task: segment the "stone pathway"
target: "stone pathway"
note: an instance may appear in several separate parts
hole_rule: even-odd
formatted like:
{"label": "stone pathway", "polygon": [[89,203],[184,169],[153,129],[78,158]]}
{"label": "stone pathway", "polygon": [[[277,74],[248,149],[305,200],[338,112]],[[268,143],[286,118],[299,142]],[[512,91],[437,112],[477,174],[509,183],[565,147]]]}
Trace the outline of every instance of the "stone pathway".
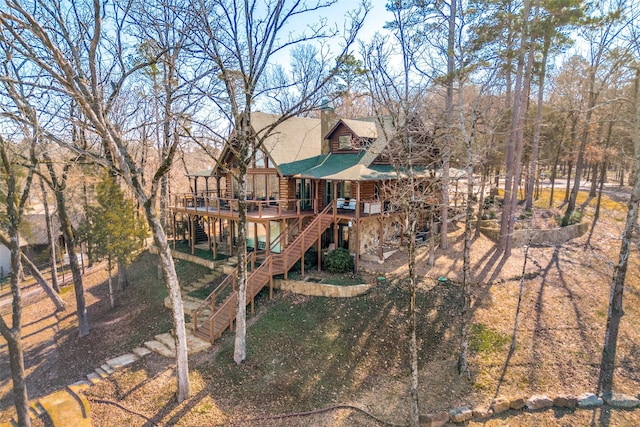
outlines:
{"label": "stone pathway", "polygon": [[[110,359],[90,373],[83,379],[55,392],[31,402],[30,407],[30,414],[33,419],[45,417],[55,427],[92,427],[89,403],[83,393],[88,388],[106,379],[115,372],[136,362],[153,352],[168,358],[175,358],[175,339],[171,333],[163,333],[155,336],[153,340],[145,342],[143,346],[134,348],[131,352]],[[203,351],[211,347],[210,343],[195,336],[191,330],[187,328],[187,335],[188,355]],[[8,423],[0,423],[0,427],[12,427],[18,425],[15,419]]]}
{"label": "stone pathway", "polygon": [[[134,348],[131,352],[110,359],[92,372],[88,373],[85,378],[62,389],[40,398],[31,402],[30,409],[30,414],[33,419],[42,417],[47,418],[54,427],[88,427],[92,426],[89,403],[82,391],[106,379],[116,371],[126,367],[152,353],[157,353],[164,357],[175,358],[175,337],[170,333],[157,334],[152,340],[144,342],[143,346]],[[192,291],[201,288],[217,278],[224,273],[218,272],[213,272],[204,276],[187,287],[182,289],[185,314],[191,316],[193,311],[200,306],[202,300],[186,295]],[[195,336],[190,328],[193,325],[189,322],[187,326],[187,338],[188,354],[198,353],[211,347],[210,343]],[[0,423],[0,427],[18,426],[15,419],[8,423]],[[165,306],[172,308],[168,297],[165,301]]]}

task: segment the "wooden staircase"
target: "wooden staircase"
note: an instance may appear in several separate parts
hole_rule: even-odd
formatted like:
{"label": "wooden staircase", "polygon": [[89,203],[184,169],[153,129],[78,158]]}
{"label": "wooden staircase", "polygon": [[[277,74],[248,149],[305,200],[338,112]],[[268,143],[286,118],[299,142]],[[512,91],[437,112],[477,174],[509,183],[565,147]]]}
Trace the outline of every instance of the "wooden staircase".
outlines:
{"label": "wooden staircase", "polygon": [[196,221],[193,222],[194,228],[193,233],[195,242],[198,243],[205,241],[208,241],[208,235],[207,235],[203,226],[200,222],[201,218],[203,217],[199,217]]}
{"label": "wooden staircase", "polygon": [[[319,239],[322,234],[334,221],[334,216],[329,213],[334,206],[330,204],[299,232],[291,243],[279,254],[273,253],[266,257],[262,263],[248,272],[246,296],[246,304],[251,303],[253,312],[253,302],[258,293],[268,284],[272,285],[274,275],[285,274],[298,260],[303,259],[305,252]],[[196,335],[213,343],[227,328],[232,329],[236,316],[238,304],[237,277],[237,270],[227,276],[224,280],[202,303],[193,313],[194,331]]]}

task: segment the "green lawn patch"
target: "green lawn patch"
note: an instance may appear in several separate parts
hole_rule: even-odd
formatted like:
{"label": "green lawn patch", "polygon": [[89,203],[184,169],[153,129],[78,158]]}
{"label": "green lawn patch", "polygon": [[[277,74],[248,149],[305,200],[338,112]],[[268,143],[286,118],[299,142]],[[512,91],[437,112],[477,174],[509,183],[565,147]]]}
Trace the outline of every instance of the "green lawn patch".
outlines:
{"label": "green lawn patch", "polygon": [[495,331],[483,324],[476,323],[469,326],[469,347],[472,352],[490,354],[499,351],[511,341],[509,336]]}
{"label": "green lawn patch", "polygon": [[[408,348],[403,334],[407,334],[407,315],[408,297],[405,288],[385,285],[364,296],[345,299],[300,296],[288,293],[277,293],[274,301],[268,301],[268,292],[260,293],[255,307],[264,307],[264,313],[247,331],[247,359],[239,366],[233,362],[234,332],[226,332],[220,341],[220,351],[213,360],[204,363],[196,368],[206,381],[210,395],[224,395],[233,400],[253,402],[273,413],[311,410],[341,401],[349,396],[373,390],[381,379],[401,377],[407,373]],[[435,349],[455,351],[456,345],[455,339],[458,323],[459,288],[442,285],[418,295],[418,303],[423,311],[434,315],[419,317],[420,364],[435,355]]]}
{"label": "green lawn patch", "polygon": [[339,274],[328,276],[323,278],[320,283],[333,285],[340,286],[348,286],[359,285],[365,283],[365,279],[364,279],[358,274]]}
{"label": "green lawn patch", "polygon": [[[218,253],[214,260],[213,251],[195,248],[194,255],[200,258],[211,260],[215,261],[229,259],[228,255],[224,254]],[[185,241],[181,241],[176,243],[176,251],[188,254],[192,253],[191,247],[189,243]],[[173,245],[170,246],[173,248]]]}

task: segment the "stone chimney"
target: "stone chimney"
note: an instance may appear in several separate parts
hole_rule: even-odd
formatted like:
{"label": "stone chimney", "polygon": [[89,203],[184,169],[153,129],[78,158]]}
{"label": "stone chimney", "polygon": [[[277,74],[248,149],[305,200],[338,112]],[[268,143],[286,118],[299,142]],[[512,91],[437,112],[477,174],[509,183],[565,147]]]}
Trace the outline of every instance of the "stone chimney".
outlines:
{"label": "stone chimney", "polygon": [[337,122],[337,118],[331,102],[327,100],[324,100],[321,105],[320,110],[321,132],[322,143],[321,150],[321,154],[328,154],[330,151],[330,143],[328,139],[326,139],[327,134],[333,127]]}

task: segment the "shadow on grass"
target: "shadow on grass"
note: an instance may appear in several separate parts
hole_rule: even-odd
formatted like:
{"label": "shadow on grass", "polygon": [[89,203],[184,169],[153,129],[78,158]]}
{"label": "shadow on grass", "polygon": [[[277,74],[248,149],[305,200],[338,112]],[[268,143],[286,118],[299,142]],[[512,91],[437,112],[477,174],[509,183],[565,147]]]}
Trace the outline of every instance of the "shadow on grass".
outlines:
{"label": "shadow on grass", "polygon": [[[247,359],[238,367],[233,361],[233,333],[226,333],[220,343],[220,350],[214,360],[205,362],[194,368],[205,379],[207,392],[212,396],[224,396],[233,402],[249,402],[260,413],[285,413],[318,409],[373,391],[387,382],[408,376],[409,362],[407,330],[408,295],[402,285],[377,287],[369,295],[347,299],[335,299],[279,293],[275,301],[271,302],[260,319],[247,330]],[[418,329],[419,354],[421,366],[444,352],[455,351],[458,339],[457,332],[461,294],[459,287],[440,284],[428,291],[419,293],[417,302],[420,311]]]}
{"label": "shadow on grass", "polygon": [[[167,293],[165,285],[156,280],[157,258],[145,252],[138,256],[128,269],[130,286],[117,293],[118,307],[110,309],[108,298],[108,286],[106,281],[95,283],[87,279],[85,293],[88,303],[87,309],[90,326],[90,335],[78,339],[74,293],[70,292],[63,297],[67,303],[67,311],[56,314],[54,305],[47,299],[25,309],[39,311],[32,321],[25,325],[24,335],[26,378],[30,399],[36,399],[81,379],[111,358],[127,353],[153,335],[168,331],[172,326],[171,314],[163,307],[163,300]],[[9,377],[7,350],[0,347],[0,383]],[[0,411],[12,405],[12,393],[0,396]]]}

